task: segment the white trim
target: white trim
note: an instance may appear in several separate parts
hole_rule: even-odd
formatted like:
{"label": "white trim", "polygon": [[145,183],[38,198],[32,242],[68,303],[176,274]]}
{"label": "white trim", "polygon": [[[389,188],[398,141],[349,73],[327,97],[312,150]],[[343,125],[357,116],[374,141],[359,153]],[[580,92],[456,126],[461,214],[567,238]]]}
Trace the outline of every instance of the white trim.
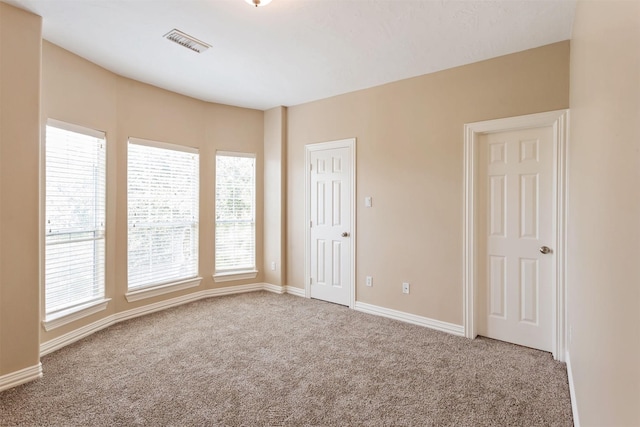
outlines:
{"label": "white trim", "polygon": [[[214,273],[213,278],[215,283],[237,280],[255,279],[258,273],[256,263],[257,252],[256,247],[257,238],[256,233],[257,221],[256,217],[257,213],[257,190],[258,186],[257,173],[257,158],[256,153],[246,152],[237,152],[216,150],[215,161],[216,166],[215,175],[216,181],[215,185],[217,198],[218,172],[218,157],[226,157],[252,159],[253,173],[253,183],[252,214],[251,223],[252,227],[253,253],[253,265],[250,269],[245,265],[227,266],[227,269],[223,268],[218,269],[217,254],[214,258]],[[217,214],[214,224],[214,239],[217,234],[218,226]],[[217,199],[214,207],[217,209]]]}
{"label": "white trim", "polygon": [[[44,189],[46,189],[46,125],[48,121],[47,119],[43,126],[41,122],[39,149],[39,164],[38,168],[39,174],[39,210],[38,214],[39,222],[38,236],[39,240],[38,254],[39,270],[39,306],[40,320],[46,319],[46,292],[45,288],[46,270],[45,266],[46,222],[46,195]],[[105,268],[106,266],[106,257],[105,259]],[[105,280],[106,278],[106,270],[105,272]]]}
{"label": "white trim", "polygon": [[266,283],[263,283],[263,288],[264,290],[278,294],[282,294],[286,293],[286,288],[283,286]]}
{"label": "white trim", "polygon": [[569,130],[570,111],[564,109],[564,113],[559,116],[553,126],[554,138],[557,142],[556,153],[556,201],[556,264],[555,320],[554,336],[555,352],[553,356],[563,362],[568,350],[567,343],[567,284],[567,228],[566,224],[567,214],[567,193]]}
{"label": "white trim", "polygon": [[258,271],[256,270],[252,270],[250,271],[242,271],[222,273],[217,273],[212,276],[215,283],[219,283],[233,281],[238,280],[253,279],[257,277]]}
{"label": "white trim", "polygon": [[289,294],[301,297],[305,297],[305,289],[291,286],[285,286],[286,292],[288,294]]}
{"label": "white trim", "polygon": [[7,374],[0,376],[0,392],[17,386],[37,379],[42,377],[42,364],[39,362],[37,365],[29,367]]}
{"label": "white trim", "polygon": [[128,302],[132,302],[144,299],[146,299],[173,292],[199,286],[201,283],[203,277],[197,277],[191,279],[155,286],[140,288],[142,289],[135,289],[126,293],[125,296]]}
{"label": "white trim", "polygon": [[349,298],[349,307],[353,309],[356,304],[355,286],[356,280],[356,253],[357,249],[356,204],[357,197],[356,190],[356,179],[357,175],[356,170],[357,161],[356,144],[356,138],[345,139],[305,145],[305,297],[310,298],[311,294],[310,276],[310,257],[311,229],[309,226],[311,220],[310,203],[310,180],[311,152],[323,150],[329,150],[341,148],[346,148],[350,150],[351,158],[351,234],[351,268]]}
{"label": "white trim", "polygon": [[218,296],[231,295],[241,293],[257,291],[264,290],[270,290],[265,287],[263,283],[256,283],[254,284],[250,284],[234,286],[212,289],[205,291],[207,294],[207,296]]}
{"label": "white trim", "polygon": [[151,304],[129,310],[111,315],[97,321],[40,344],[40,355],[43,356],[64,347],[103,329],[120,322],[148,314],[202,299],[220,296],[237,294],[262,290],[281,294],[283,291],[282,287],[265,283],[252,284],[204,290]]}
{"label": "white trim", "polygon": [[133,137],[128,137],[128,144],[132,144],[145,146],[163,149],[190,153],[195,154],[199,154],[199,148],[193,147],[164,142]]}
{"label": "white trim", "polygon": [[106,140],[106,132],[94,129],[79,125],[58,120],[50,118],[48,118],[46,122],[46,126],[50,126],[67,131],[81,134],[95,138]]}
{"label": "white trim", "polygon": [[567,351],[565,355],[565,359],[567,370],[568,379],[570,396],[572,411],[573,419],[573,423],[574,427],[580,427],[580,425],[576,395],[571,364],[569,351]]}
{"label": "white trim", "polygon": [[257,158],[255,153],[244,152],[226,151],[220,150],[216,150],[216,156],[235,157]]}
{"label": "white trim", "polygon": [[476,312],[474,308],[475,300],[475,223],[474,214],[476,201],[474,200],[477,153],[476,147],[480,135],[513,130],[552,126],[554,134],[554,163],[555,199],[554,204],[556,208],[555,227],[555,279],[553,301],[553,347],[552,352],[555,359],[563,361],[566,347],[566,202],[566,175],[569,110],[558,110],[516,117],[465,124],[464,129],[464,222],[463,233],[464,237],[463,248],[463,315],[464,335],[469,338],[475,338],[477,334],[475,318]]}
{"label": "white trim", "polygon": [[[105,223],[101,230],[102,236],[88,240],[98,241],[102,240],[106,248],[108,244],[106,236],[107,222],[107,211],[109,187],[109,161],[108,148],[110,144],[107,138],[106,132],[76,124],[51,118],[46,118],[45,126],[41,126],[41,136],[39,146],[39,168],[40,176],[39,181],[40,187],[38,208],[39,212],[39,247],[38,251],[40,300],[40,315],[41,323],[45,331],[49,331],[104,310],[106,309],[110,298],[105,298],[104,294],[106,287],[106,273],[102,280],[101,286],[102,290],[102,296],[95,300],[49,314],[47,314],[46,293],[46,263],[45,256],[47,244],[46,235],[46,189],[47,183],[46,179],[47,151],[46,147],[47,141],[47,126],[102,140],[105,155],[104,162],[104,217]],[[102,257],[103,268],[106,268],[106,249]]]}
{"label": "white trim", "polygon": [[111,298],[106,298],[88,303],[53,315],[41,322],[46,332],[91,315],[105,310]]}
{"label": "white trim", "polygon": [[111,315],[92,323],[79,328],[55,338],[40,344],[40,357],[44,356],[54,351],[64,347],[103,329],[116,323],[115,319],[116,315]]}
{"label": "white trim", "polygon": [[463,326],[437,320],[408,313],[361,302],[356,302],[354,309],[361,312],[385,317],[425,327],[458,336],[464,336],[464,328]]}

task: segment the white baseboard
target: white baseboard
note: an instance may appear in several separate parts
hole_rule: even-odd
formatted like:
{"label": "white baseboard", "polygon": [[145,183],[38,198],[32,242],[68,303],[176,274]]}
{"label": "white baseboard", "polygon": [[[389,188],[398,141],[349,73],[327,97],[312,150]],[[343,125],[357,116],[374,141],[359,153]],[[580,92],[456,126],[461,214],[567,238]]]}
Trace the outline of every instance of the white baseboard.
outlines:
{"label": "white baseboard", "polygon": [[100,330],[112,325],[117,322],[114,321],[115,315],[111,315],[104,318],[79,328],[55,338],[40,344],[40,355],[41,357],[90,335]]}
{"label": "white baseboard", "polygon": [[576,399],[576,395],[571,364],[570,359],[570,355],[568,351],[565,354],[565,356],[568,378],[569,387],[574,427],[580,427],[577,403]]}
{"label": "white baseboard", "polygon": [[361,302],[356,302],[354,309],[361,312],[377,315],[421,326],[459,336],[464,336],[464,326],[453,324],[412,314],[395,310],[377,306]]}
{"label": "white baseboard", "polygon": [[230,295],[255,291],[266,290],[263,283],[256,283],[254,284],[250,284],[242,285],[211,289],[202,292],[206,294],[203,298],[215,296],[219,296]]}
{"label": "white baseboard", "polygon": [[38,363],[37,365],[25,368],[18,371],[7,374],[0,376],[0,391],[6,390],[17,386],[37,379],[42,377],[42,364]]}
{"label": "white baseboard", "polygon": [[[462,325],[457,325],[404,312],[356,301],[355,303],[354,310],[375,315],[382,316],[401,321],[414,324],[436,330],[460,336],[464,336],[464,329]],[[285,286],[286,293],[301,297],[305,297],[305,289],[291,286]]]}
{"label": "white baseboard", "polygon": [[282,286],[265,283],[263,283],[263,289],[272,292],[279,294],[283,294],[286,293],[286,287]]}
{"label": "white baseboard", "polygon": [[112,315],[113,320],[111,324],[113,324],[152,313],[192,302],[215,295],[209,295],[209,292],[214,290],[204,290],[157,302],[121,312]]}
{"label": "white baseboard", "polygon": [[291,286],[285,286],[286,292],[288,294],[289,294],[301,297],[305,297],[305,289]]}
{"label": "white baseboard", "polygon": [[40,345],[40,355],[43,356],[66,346],[90,335],[100,330],[120,322],[191,302],[207,298],[264,290],[280,294],[285,292],[284,287],[265,283],[250,284],[209,289],[188,294],[114,314],[82,327],[53,339],[45,342]]}

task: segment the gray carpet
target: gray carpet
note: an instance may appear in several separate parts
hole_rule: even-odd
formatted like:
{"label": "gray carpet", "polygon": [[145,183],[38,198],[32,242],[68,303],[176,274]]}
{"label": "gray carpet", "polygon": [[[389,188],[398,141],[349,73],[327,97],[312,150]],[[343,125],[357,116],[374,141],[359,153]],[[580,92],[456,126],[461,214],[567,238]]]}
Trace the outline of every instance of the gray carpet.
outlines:
{"label": "gray carpet", "polygon": [[550,354],[484,338],[471,340],[384,318],[360,313],[337,305],[286,295],[259,292],[204,300],[117,324],[43,358],[44,377],[40,380],[0,393],[0,425],[5,426],[218,426],[572,426],[571,409],[565,364],[554,361]]}

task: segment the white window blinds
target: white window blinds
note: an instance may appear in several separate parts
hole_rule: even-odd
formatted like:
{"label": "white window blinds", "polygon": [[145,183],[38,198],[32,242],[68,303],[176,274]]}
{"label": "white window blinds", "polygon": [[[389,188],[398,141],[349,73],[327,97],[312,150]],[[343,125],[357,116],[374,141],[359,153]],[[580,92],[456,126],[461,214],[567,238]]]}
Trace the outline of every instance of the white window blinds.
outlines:
{"label": "white window blinds", "polygon": [[251,154],[218,152],[216,156],[216,218],[215,241],[215,265],[216,273],[221,273],[238,271],[255,270],[255,156]]}
{"label": "white window blinds", "polygon": [[104,298],[105,268],[105,193],[106,171],[106,143],[104,133],[52,120],[48,120],[46,128],[45,143],[45,312],[47,318],[79,309],[84,305]]}
{"label": "white window blinds", "polygon": [[130,290],[173,282],[196,277],[198,273],[199,176],[199,155],[197,149],[181,146],[138,139],[130,138],[128,146],[128,286]]}

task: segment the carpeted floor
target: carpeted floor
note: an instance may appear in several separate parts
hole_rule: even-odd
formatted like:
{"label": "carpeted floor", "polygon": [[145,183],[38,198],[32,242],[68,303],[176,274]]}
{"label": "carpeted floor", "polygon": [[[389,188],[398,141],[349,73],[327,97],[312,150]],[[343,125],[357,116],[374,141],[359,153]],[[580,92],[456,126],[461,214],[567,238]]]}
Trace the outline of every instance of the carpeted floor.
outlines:
{"label": "carpeted floor", "polygon": [[259,292],[204,300],[117,324],[43,358],[44,377],[40,380],[0,393],[0,425],[5,426],[358,426],[572,426],[571,409],[565,364],[553,361],[551,354],[483,338],[471,340],[376,316],[360,313],[337,305],[286,295]]}

